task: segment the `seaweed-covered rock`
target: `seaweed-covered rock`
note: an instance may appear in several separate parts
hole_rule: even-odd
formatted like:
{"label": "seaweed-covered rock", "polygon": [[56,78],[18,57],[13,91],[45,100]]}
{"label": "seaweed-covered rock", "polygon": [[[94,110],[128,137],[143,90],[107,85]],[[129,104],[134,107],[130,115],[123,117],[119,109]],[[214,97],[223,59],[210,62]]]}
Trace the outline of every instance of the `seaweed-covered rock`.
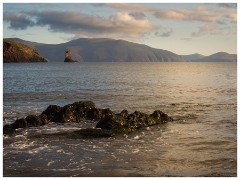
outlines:
{"label": "seaweed-covered rock", "polygon": [[45,125],[49,122],[63,123],[68,122],[79,122],[83,120],[83,118],[91,120],[97,120],[96,128],[90,129],[83,129],[75,132],[70,136],[89,137],[108,137],[118,133],[126,133],[134,131],[138,129],[158,124],[167,123],[165,122],[174,120],[166,114],[159,110],[154,111],[152,114],[146,114],[139,111],[129,114],[127,110],[123,110],[121,113],[116,114],[109,109],[98,109],[92,101],[81,101],[66,105],[62,107],[55,105],[51,105],[39,115],[30,115],[25,118],[18,119],[13,123],[9,125],[5,125],[3,128],[3,134],[13,134],[15,131],[15,129],[41,126]]}
{"label": "seaweed-covered rock", "polygon": [[14,129],[23,128],[27,128],[28,127],[26,119],[22,118],[21,119],[17,119],[12,125],[13,130]]}
{"label": "seaweed-covered rock", "polygon": [[159,110],[157,110],[153,112],[150,116],[151,118],[156,119],[154,120],[158,123],[156,124],[165,123],[168,121],[172,121],[173,119],[166,114]]}
{"label": "seaweed-covered rock", "polygon": [[120,115],[124,118],[127,118],[128,114],[128,111],[125,109],[123,110],[118,114]]}
{"label": "seaweed-covered rock", "polygon": [[131,132],[141,128],[164,123],[168,121],[172,121],[172,118],[160,111],[155,111],[150,115],[137,111],[131,114],[127,115],[127,111],[124,111],[119,114],[106,117],[107,118],[102,119],[97,123],[96,128],[100,128],[110,130],[113,132],[125,133],[126,132]]}
{"label": "seaweed-covered rock", "polygon": [[14,131],[15,133],[15,129],[23,128],[34,127],[42,126],[47,124],[48,122],[48,120],[46,115],[40,115],[38,116],[34,115],[30,115],[25,118],[18,119],[13,123],[9,125],[10,124],[5,125],[3,128],[3,134],[13,134]]}
{"label": "seaweed-covered rock", "polygon": [[67,105],[60,109],[61,110],[57,112],[51,120],[51,121],[56,122],[64,123],[67,122],[78,122],[82,121],[83,118],[86,118],[89,113],[89,112],[91,109],[95,109],[96,107],[94,103],[90,101],[80,101],[72,104]]}
{"label": "seaweed-covered rock", "polygon": [[30,115],[25,118],[25,120],[27,123],[27,127],[34,127],[46,125],[48,122],[47,116],[43,114],[42,114],[38,116],[34,115]]}
{"label": "seaweed-covered rock", "polygon": [[97,123],[96,128],[107,129],[107,130],[120,131],[125,131],[124,129],[126,125],[126,121],[122,116],[118,115],[111,115],[113,116],[108,116],[102,119]]}
{"label": "seaweed-covered rock", "polygon": [[52,120],[56,113],[58,113],[61,109],[61,107],[57,105],[49,105],[46,110],[45,109],[42,113],[42,115],[46,115],[48,120],[51,121],[52,121]]}
{"label": "seaweed-covered rock", "polygon": [[4,126],[3,129],[3,134],[13,135],[15,133],[15,129],[12,127],[13,126],[8,124]]}

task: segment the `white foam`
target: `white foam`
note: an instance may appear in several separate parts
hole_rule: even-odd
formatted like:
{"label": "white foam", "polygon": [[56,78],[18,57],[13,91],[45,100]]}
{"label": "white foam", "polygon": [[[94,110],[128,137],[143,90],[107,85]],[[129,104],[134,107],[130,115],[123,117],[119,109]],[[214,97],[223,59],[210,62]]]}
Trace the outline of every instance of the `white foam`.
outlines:
{"label": "white foam", "polygon": [[139,137],[138,135],[133,138],[133,139],[137,140],[140,139],[140,135]]}
{"label": "white foam", "polygon": [[140,150],[138,149],[133,149],[132,153],[134,154],[140,152]]}
{"label": "white foam", "polygon": [[49,166],[55,162],[56,161],[52,161],[52,160],[48,162],[47,166]]}

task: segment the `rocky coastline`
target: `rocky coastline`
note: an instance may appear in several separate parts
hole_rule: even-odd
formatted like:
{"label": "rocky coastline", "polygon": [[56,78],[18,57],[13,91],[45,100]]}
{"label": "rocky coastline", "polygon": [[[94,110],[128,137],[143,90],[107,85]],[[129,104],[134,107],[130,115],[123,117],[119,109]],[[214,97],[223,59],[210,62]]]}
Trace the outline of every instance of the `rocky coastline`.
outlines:
{"label": "rocky coastline", "polygon": [[30,47],[19,42],[15,42],[10,40],[4,39],[3,42],[3,62],[6,63],[21,63],[26,62],[24,63],[42,62],[48,62],[48,60],[44,58],[34,49]]}
{"label": "rocky coastline", "polygon": [[14,123],[5,125],[3,128],[3,134],[8,135],[14,135],[17,129],[21,128],[25,129],[26,128],[42,126],[46,125],[50,122],[59,123],[75,122],[80,123],[84,120],[90,120],[97,123],[95,128],[90,128],[82,129],[69,133],[60,135],[66,135],[73,138],[90,138],[109,137],[114,136],[118,134],[124,133],[128,133],[147,127],[160,124],[163,124],[169,121],[173,121],[173,119],[163,112],[159,110],[155,110],[152,114],[147,114],[137,111],[130,113],[126,110],[123,110],[119,113],[115,113],[109,109],[103,109],[97,108],[95,104],[91,101],[79,101],[61,107],[57,105],[50,105],[39,115],[29,115],[25,118],[17,119]]}

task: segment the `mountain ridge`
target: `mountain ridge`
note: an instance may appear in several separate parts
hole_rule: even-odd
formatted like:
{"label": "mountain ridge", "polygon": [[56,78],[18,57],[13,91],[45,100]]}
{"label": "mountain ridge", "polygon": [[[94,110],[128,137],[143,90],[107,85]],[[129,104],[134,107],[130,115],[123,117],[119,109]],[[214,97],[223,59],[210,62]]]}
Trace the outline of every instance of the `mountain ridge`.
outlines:
{"label": "mountain ridge", "polygon": [[52,62],[63,62],[65,58],[63,53],[67,50],[70,50],[72,55],[72,59],[76,60],[80,62],[234,62],[238,59],[236,54],[229,54],[225,52],[218,52],[209,56],[205,56],[197,53],[188,55],[179,55],[167,50],[153,48],[144,44],[141,44],[118,39],[118,40],[107,38],[81,38],[58,44],[47,44],[28,41],[18,38],[6,38],[8,39],[25,44],[37,50],[39,54],[47,59]]}
{"label": "mountain ridge", "polygon": [[46,44],[27,41],[17,38],[8,38],[8,39],[22,43],[30,46],[34,48],[44,57],[53,62],[62,62],[64,59],[64,53],[67,49],[71,50],[72,58],[81,62],[112,62],[110,61],[119,62],[163,62],[174,61],[172,62],[187,61],[181,57],[181,56],[169,51],[160,49],[153,48],[143,44],[134,43],[123,40],[117,40],[106,38],[97,38],[93,39],[85,38],[81,38],[64,43],[58,44]]}

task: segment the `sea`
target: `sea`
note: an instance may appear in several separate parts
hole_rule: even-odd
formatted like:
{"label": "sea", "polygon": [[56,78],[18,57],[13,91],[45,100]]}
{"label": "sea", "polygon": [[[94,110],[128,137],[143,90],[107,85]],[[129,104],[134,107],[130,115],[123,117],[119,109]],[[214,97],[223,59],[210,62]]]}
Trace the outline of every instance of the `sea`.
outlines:
{"label": "sea", "polygon": [[58,105],[63,106],[78,101],[90,100],[94,102],[98,108],[108,108],[117,113],[126,108],[129,112],[140,111],[146,113],[151,113],[155,110],[162,110],[175,120],[162,125],[151,126],[131,133],[108,138],[76,139],[60,138],[56,136],[44,137],[35,135],[68,132],[88,127],[95,127],[96,123],[86,119],[80,123],[69,123],[61,124],[51,123],[44,126],[25,129],[19,129],[15,136],[3,135],[3,177],[10,177],[237,177],[237,63],[166,62],[140,63],[135,62],[115,63],[52,63],[48,63],[3,63],[3,125],[12,123],[17,119],[33,114],[38,115],[50,105]]}

